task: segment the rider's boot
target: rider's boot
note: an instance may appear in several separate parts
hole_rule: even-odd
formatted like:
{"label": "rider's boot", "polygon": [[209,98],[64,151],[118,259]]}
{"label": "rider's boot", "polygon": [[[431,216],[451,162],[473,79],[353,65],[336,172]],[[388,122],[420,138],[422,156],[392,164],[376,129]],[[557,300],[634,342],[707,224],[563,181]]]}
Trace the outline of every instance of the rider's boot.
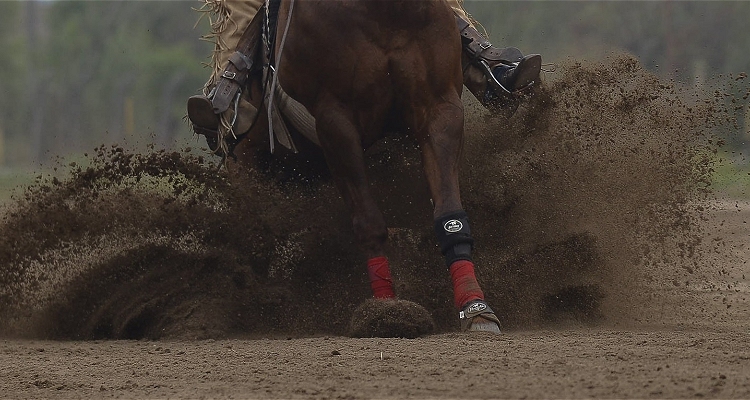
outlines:
{"label": "rider's boot", "polygon": [[[250,56],[239,50],[230,56],[229,61],[220,78],[208,95],[195,95],[190,97],[187,102],[187,109],[188,117],[195,133],[205,135],[210,148],[215,151],[219,141],[223,135],[222,131],[231,131],[240,134],[250,128],[250,119],[247,115],[251,115],[255,112],[255,108],[242,94],[242,89],[253,66],[253,62]],[[221,115],[230,110],[231,105],[229,126],[222,126]]]}
{"label": "rider's boot", "polygon": [[516,47],[499,48],[495,47],[468,22],[457,14],[456,18],[460,33],[464,51],[463,59],[464,67],[464,82],[466,86],[479,101],[487,108],[493,110],[503,110],[512,114],[518,106],[520,95],[529,92],[531,88],[540,83],[541,57],[538,53],[524,56]]}
{"label": "rider's boot", "polygon": [[188,99],[187,106],[188,117],[194,130],[197,134],[205,135],[210,148],[215,151],[219,142],[228,131],[237,135],[242,134],[250,128],[252,117],[257,111],[242,92],[249,75],[256,66],[255,62],[261,35],[261,28],[262,17],[252,18],[252,20],[237,42],[235,51],[230,54],[224,65],[223,71],[210,84],[210,91],[204,94],[192,96]]}

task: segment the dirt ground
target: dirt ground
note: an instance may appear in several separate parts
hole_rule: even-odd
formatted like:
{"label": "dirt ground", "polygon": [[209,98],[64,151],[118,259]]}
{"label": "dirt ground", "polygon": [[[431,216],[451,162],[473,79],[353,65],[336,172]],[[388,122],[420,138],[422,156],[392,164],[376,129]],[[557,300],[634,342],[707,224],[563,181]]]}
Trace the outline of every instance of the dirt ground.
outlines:
{"label": "dirt ground", "polygon": [[118,341],[110,342],[61,342],[5,341],[0,344],[3,365],[1,389],[3,398],[430,398],[746,398],[750,395],[750,351],[747,347],[747,332],[738,330],[656,330],[567,329],[552,331],[513,332],[498,336],[446,334],[416,339],[351,339],[339,337],[280,340],[230,340],[187,342]]}
{"label": "dirt ground", "polygon": [[640,321],[601,322],[597,327],[586,327],[573,323],[552,328],[508,331],[501,335],[446,333],[414,339],[397,339],[330,337],[207,340],[65,341],[3,340],[0,345],[0,398],[378,398],[750,398],[750,300],[748,296],[748,266],[743,260],[750,258],[750,204],[723,204],[713,212],[712,221],[722,228],[713,234],[726,240],[742,265],[714,265],[718,268],[729,268],[741,278],[728,288],[725,282],[704,282],[706,288],[711,285],[724,286],[723,290],[677,287],[669,293],[657,294],[663,301],[642,309]]}
{"label": "dirt ground", "polygon": [[469,113],[461,194],[475,234],[478,279],[503,324],[503,335],[459,334],[448,281],[433,236],[418,154],[410,142],[392,138],[368,151],[368,168],[390,230],[389,256],[399,297],[422,304],[435,322],[435,334],[414,338],[348,338],[348,323],[357,306],[370,295],[362,259],[353,242],[349,223],[333,185],[294,178],[300,171],[275,171],[241,179],[216,173],[216,167],[194,151],[132,154],[116,146],[97,149],[89,166],[71,165],[67,176],[38,183],[2,214],[0,233],[0,398],[694,398],[750,398],[750,226],[750,201],[719,200],[710,187],[717,133],[726,128],[721,110],[726,96],[693,92],[655,78],[630,57],[617,56],[600,63],[568,65],[508,123]]}

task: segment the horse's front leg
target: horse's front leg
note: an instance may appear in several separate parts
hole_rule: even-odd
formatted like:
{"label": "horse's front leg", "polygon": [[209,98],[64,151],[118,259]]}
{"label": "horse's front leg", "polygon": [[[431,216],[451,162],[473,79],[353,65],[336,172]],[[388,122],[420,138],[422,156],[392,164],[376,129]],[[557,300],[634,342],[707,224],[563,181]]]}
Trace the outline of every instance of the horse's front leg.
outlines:
{"label": "horse's front leg", "polygon": [[459,165],[463,142],[463,108],[457,95],[453,101],[447,101],[434,107],[421,118],[415,116],[414,124],[421,150],[424,168],[434,204],[434,226],[439,243],[451,276],[454,293],[454,303],[459,312],[463,330],[499,332],[499,320],[484,301],[484,294],[476,278],[471,254],[473,243],[468,217],[461,204],[459,185]]}
{"label": "horse's front leg", "polygon": [[354,311],[350,324],[350,334],[359,337],[415,337],[431,332],[435,327],[429,312],[418,304],[408,301],[395,299],[389,264],[384,252],[387,236],[387,229],[384,219],[373,198],[365,171],[364,152],[360,135],[350,117],[346,108],[326,103],[321,108],[326,111],[316,115],[316,129],[330,169],[344,200],[350,209],[355,237],[368,259],[367,264],[370,283],[374,299],[365,301]]}
{"label": "horse's front leg", "polygon": [[326,112],[316,118],[316,127],[327,162],[340,192],[350,211],[355,239],[368,259],[367,264],[369,278],[374,298],[381,299],[395,298],[389,264],[384,252],[388,233],[384,218],[373,198],[365,170],[364,154],[359,133],[346,112],[332,107],[326,107]]}

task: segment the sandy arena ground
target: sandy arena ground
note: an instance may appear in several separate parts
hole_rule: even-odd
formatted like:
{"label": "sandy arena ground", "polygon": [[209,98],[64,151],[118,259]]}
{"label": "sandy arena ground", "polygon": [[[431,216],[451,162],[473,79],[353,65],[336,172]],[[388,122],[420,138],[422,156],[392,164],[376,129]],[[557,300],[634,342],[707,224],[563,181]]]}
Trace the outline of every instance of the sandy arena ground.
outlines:
{"label": "sandy arena ground", "polygon": [[[750,398],[750,356],[748,280],[750,270],[742,260],[738,266],[716,264],[716,268],[729,268],[738,279],[726,289],[710,290],[704,288],[724,282],[707,282],[705,287],[675,287],[672,293],[659,293],[663,301],[651,303],[630,321],[606,321],[592,328],[571,323],[554,328],[505,332],[501,335],[447,333],[415,339],[356,339],[341,337],[280,338],[186,341],[59,341],[3,340],[0,345],[0,397],[10,398],[392,398]],[[716,227],[715,236],[724,238],[737,260],[750,257],[750,204],[724,203],[708,223]]]}
{"label": "sandy arena ground", "polygon": [[507,124],[489,125],[483,116],[471,117],[461,193],[478,239],[476,258],[487,298],[506,326],[502,335],[456,333],[447,277],[436,272],[441,261],[431,232],[429,199],[418,194],[422,174],[414,147],[397,143],[392,149],[370,150],[370,167],[392,235],[390,253],[400,298],[418,302],[433,314],[438,334],[415,339],[345,338],[354,307],[369,295],[364,268],[349,230],[350,223],[330,185],[274,186],[259,178],[238,185],[216,174],[216,169],[179,153],[128,154],[118,147],[98,149],[93,168],[72,170],[72,179],[38,186],[0,223],[0,312],[0,398],[750,398],[750,202],[709,200],[705,195],[712,177],[713,132],[722,130],[724,96],[680,91],[643,70],[634,58],[617,56],[601,64],[568,66],[557,73],[558,79]]}

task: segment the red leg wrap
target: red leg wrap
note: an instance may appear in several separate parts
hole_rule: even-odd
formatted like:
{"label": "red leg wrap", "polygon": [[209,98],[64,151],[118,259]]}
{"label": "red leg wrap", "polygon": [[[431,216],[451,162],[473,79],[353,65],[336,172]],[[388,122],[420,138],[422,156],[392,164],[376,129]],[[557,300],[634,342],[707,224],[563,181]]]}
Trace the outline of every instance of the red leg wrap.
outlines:
{"label": "red leg wrap", "polygon": [[454,303],[457,309],[461,309],[467,303],[474,300],[484,300],[484,295],[476,279],[473,262],[465,260],[458,260],[451,264],[450,271],[454,292]]}
{"label": "red leg wrap", "polygon": [[368,260],[367,265],[372,290],[374,298],[382,299],[395,298],[395,296],[392,285],[392,280],[389,267],[388,259],[385,257],[376,257]]}

